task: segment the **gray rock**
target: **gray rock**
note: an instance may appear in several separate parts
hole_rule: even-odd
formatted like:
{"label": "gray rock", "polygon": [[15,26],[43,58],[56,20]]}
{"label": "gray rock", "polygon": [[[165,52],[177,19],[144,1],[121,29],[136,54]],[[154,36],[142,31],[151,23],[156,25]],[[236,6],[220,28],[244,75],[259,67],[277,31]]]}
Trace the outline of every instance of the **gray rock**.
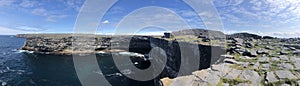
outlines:
{"label": "gray rock", "polygon": [[288,63],[281,63],[280,66],[281,67],[285,69],[294,69],[293,65],[292,65]]}
{"label": "gray rock", "polygon": [[300,80],[296,82],[298,83],[296,84],[300,85]]}
{"label": "gray rock", "polygon": [[300,54],[300,50],[296,50],[291,52],[294,54]]}
{"label": "gray rock", "polygon": [[229,74],[228,72],[228,74],[224,76],[224,78],[229,79],[235,79],[239,76],[242,71],[243,70],[232,69],[232,72],[231,70]]}
{"label": "gray rock", "polygon": [[296,57],[297,56],[292,56],[291,58],[290,56],[290,61],[293,62],[295,62],[300,61],[300,58]]}
{"label": "gray rock", "polygon": [[239,62],[238,64],[244,67],[244,68],[248,67],[249,63],[250,62]]}
{"label": "gray rock", "polygon": [[234,44],[242,45],[244,40],[239,38],[233,38],[233,41],[236,43]]}
{"label": "gray rock", "polygon": [[258,69],[259,67],[259,62],[257,62],[251,67],[254,69]]}
{"label": "gray rock", "polygon": [[252,70],[246,70],[242,72],[240,76],[242,80],[247,80],[251,81],[252,84],[259,85],[261,80],[262,80],[262,79],[257,72],[256,72]]}
{"label": "gray rock", "polygon": [[223,65],[222,63],[222,67],[223,68],[219,69],[221,73],[221,77],[225,76],[225,75],[231,71],[232,71],[233,68],[229,67],[233,64],[224,63]]}
{"label": "gray rock", "polygon": [[193,72],[193,75],[199,79],[200,79],[200,81],[207,83],[211,85],[216,86],[220,80],[220,72],[205,70],[200,70],[202,71],[197,71]]}
{"label": "gray rock", "polygon": [[279,70],[275,71],[275,73],[278,77],[280,79],[296,79],[297,77],[293,75],[290,71],[286,70]]}
{"label": "gray rock", "polygon": [[230,58],[228,59],[233,59],[235,57],[233,55],[229,55],[225,54],[227,55],[221,55],[221,57]]}
{"label": "gray rock", "polygon": [[280,59],[276,57],[272,57],[271,60],[274,61],[280,61]]}
{"label": "gray rock", "polygon": [[262,49],[261,48],[257,50],[257,54],[268,54],[268,50]]}
{"label": "gray rock", "polygon": [[294,62],[295,69],[298,69],[299,71],[300,67],[300,61],[295,61],[297,62]]}
{"label": "gray rock", "polygon": [[239,58],[247,60],[248,59],[255,59],[252,57],[246,56],[242,56]]}
{"label": "gray rock", "polygon": [[253,46],[253,44],[249,42],[245,43],[245,44],[247,48],[252,48]]}
{"label": "gray rock", "polygon": [[270,68],[270,64],[261,64],[263,70],[268,70]]}
{"label": "gray rock", "polygon": [[248,50],[244,52],[243,53],[244,56],[256,57],[258,54],[257,55],[256,51],[252,50]]}
{"label": "gray rock", "polygon": [[229,83],[222,83],[223,86],[230,86]]}
{"label": "gray rock", "polygon": [[294,51],[295,50],[297,49],[294,47],[289,47],[289,49]]}
{"label": "gray rock", "polygon": [[285,55],[280,55],[279,58],[284,61],[289,61],[289,58]]}
{"label": "gray rock", "polygon": [[252,57],[256,57],[258,55],[255,50],[251,50],[250,53]]}
{"label": "gray rock", "polygon": [[266,79],[269,83],[275,82],[279,81],[274,74],[274,72],[267,72]]}
{"label": "gray rock", "polygon": [[270,50],[274,50],[274,48],[270,46],[265,46],[266,49]]}
{"label": "gray rock", "polygon": [[262,57],[258,58],[258,61],[261,62],[268,62],[269,60],[269,58],[267,57]]}
{"label": "gray rock", "polygon": [[240,62],[235,61],[237,60],[231,59],[224,59],[224,62],[227,63],[234,64],[238,64]]}
{"label": "gray rock", "polygon": [[283,55],[287,55],[289,53],[287,51],[283,50],[279,52],[281,53],[279,54]]}

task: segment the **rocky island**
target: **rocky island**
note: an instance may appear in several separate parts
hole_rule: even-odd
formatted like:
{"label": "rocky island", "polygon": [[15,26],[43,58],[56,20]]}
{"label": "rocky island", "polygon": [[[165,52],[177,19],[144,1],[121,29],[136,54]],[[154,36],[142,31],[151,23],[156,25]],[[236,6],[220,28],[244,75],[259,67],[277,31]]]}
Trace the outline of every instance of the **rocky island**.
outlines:
{"label": "rocky island", "polygon": [[[158,47],[165,51],[167,58],[167,65],[157,79],[162,81],[164,86],[168,86],[172,84],[180,85],[205,86],[231,86],[235,85],[240,86],[248,86],[269,85],[273,86],[282,85],[300,85],[300,44],[300,38],[278,38],[267,36],[260,36],[253,34],[245,33],[241,33],[226,35],[221,32],[201,29],[193,29],[188,30],[176,31],[171,33],[167,33],[163,36],[143,36],[139,35],[125,36],[107,36],[79,34],[78,35],[66,34],[20,34],[16,36],[19,37],[26,38],[26,41],[21,50],[25,50],[30,51],[36,54],[41,54],[70,55],[74,54],[103,53],[111,53],[128,52],[137,53],[133,57],[149,58],[149,54],[153,48]],[[182,58],[182,55],[187,55],[187,54],[192,56],[199,55],[199,64],[197,69],[190,69],[186,66],[187,73],[183,74],[178,74],[181,65],[183,64],[192,66],[196,64],[189,64],[189,61],[194,60],[189,58]],[[182,53],[181,48],[189,49],[188,53]],[[180,60],[184,59],[183,62]]]}

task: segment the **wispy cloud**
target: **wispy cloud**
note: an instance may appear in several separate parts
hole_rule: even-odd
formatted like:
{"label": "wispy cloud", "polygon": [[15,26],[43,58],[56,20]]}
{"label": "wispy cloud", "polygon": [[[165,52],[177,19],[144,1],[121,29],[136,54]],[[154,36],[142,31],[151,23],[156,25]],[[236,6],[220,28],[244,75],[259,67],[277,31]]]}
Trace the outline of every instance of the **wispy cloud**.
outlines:
{"label": "wispy cloud", "polygon": [[49,15],[48,17],[47,15],[46,21],[53,22],[57,22],[57,19],[60,19],[68,17],[68,15]]}
{"label": "wispy cloud", "polygon": [[60,2],[65,4],[68,9],[72,9],[78,11],[79,11],[81,7],[83,4],[83,2],[86,0],[59,0]]}
{"label": "wispy cloud", "polygon": [[41,5],[41,4],[35,1],[25,0],[23,0],[19,5],[22,7],[27,8],[31,8],[32,7]]}
{"label": "wispy cloud", "polygon": [[109,24],[111,22],[108,20],[106,20],[100,23],[106,24]]}
{"label": "wispy cloud", "polygon": [[35,27],[25,26],[17,26],[16,28],[17,30],[28,31],[42,31],[46,29],[44,29]]}
{"label": "wispy cloud", "polygon": [[43,16],[48,16],[49,15],[46,9],[42,8],[36,8],[34,9],[33,9],[31,13],[34,15]]}
{"label": "wispy cloud", "polygon": [[244,2],[244,0],[214,0],[214,2],[215,6],[220,7],[230,6],[234,5],[238,5]]}
{"label": "wispy cloud", "polygon": [[16,1],[17,0],[0,0],[0,6],[9,6],[13,5]]}
{"label": "wispy cloud", "polygon": [[38,31],[29,31],[14,29],[6,27],[0,26],[1,35],[13,35],[18,34],[31,33],[38,33]]}

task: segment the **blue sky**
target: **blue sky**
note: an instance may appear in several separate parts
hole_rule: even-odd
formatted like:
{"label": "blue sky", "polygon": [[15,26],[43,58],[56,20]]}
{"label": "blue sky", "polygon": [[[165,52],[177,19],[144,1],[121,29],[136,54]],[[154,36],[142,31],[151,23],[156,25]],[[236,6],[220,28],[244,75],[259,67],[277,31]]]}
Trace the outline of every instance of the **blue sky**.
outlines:
{"label": "blue sky", "polygon": [[[225,33],[248,32],[263,35],[267,35],[281,37],[300,37],[300,0],[212,0],[223,23]],[[0,0],[0,34],[38,33],[69,33],[73,31],[73,27],[80,9],[84,2],[84,0]],[[152,6],[163,7],[168,9],[180,17],[192,28],[206,28],[198,14],[210,16],[210,14],[197,13],[190,7],[181,0],[121,0],[111,7],[101,21],[99,19],[100,25],[98,32],[100,34],[110,34],[114,33],[116,27],[123,18],[129,14],[143,7]],[[170,17],[164,17],[164,12],[159,12],[156,10],[149,10],[143,14],[159,15],[160,22],[174,22],[174,18]],[[156,34],[164,30],[156,27],[151,28],[147,27],[142,31],[136,31],[143,34]],[[182,24],[169,25],[174,28],[178,27]],[[145,23],[154,23],[150,21],[142,21]],[[125,31],[126,31],[126,28],[121,28]]]}

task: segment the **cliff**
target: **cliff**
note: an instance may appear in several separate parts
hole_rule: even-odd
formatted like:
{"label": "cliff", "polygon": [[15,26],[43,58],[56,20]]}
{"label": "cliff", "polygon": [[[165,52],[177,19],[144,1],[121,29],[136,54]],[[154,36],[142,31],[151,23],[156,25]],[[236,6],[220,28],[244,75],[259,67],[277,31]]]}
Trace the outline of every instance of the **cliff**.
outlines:
{"label": "cliff", "polygon": [[[20,34],[16,36],[26,38],[25,45],[20,49],[31,51],[37,54],[50,54],[61,55],[82,54],[104,52],[108,53],[115,52],[120,52],[127,51],[142,54],[144,55],[144,58],[150,58],[149,54],[153,48],[158,47],[165,51],[160,53],[165,53],[167,57],[167,62],[165,67],[162,73],[158,76],[156,80],[160,80],[160,79],[165,77],[174,78],[178,76],[190,75],[194,71],[209,68],[211,65],[222,61],[221,55],[225,53],[225,49],[223,46],[211,45],[211,42],[217,42],[212,40],[210,41],[204,41],[196,35],[192,36],[186,36],[189,31],[184,34],[177,35],[179,37],[169,38],[162,38],[158,36],[101,36],[97,35],[95,36],[79,34],[75,35],[67,34]],[[183,72],[179,70],[185,70]]]}

